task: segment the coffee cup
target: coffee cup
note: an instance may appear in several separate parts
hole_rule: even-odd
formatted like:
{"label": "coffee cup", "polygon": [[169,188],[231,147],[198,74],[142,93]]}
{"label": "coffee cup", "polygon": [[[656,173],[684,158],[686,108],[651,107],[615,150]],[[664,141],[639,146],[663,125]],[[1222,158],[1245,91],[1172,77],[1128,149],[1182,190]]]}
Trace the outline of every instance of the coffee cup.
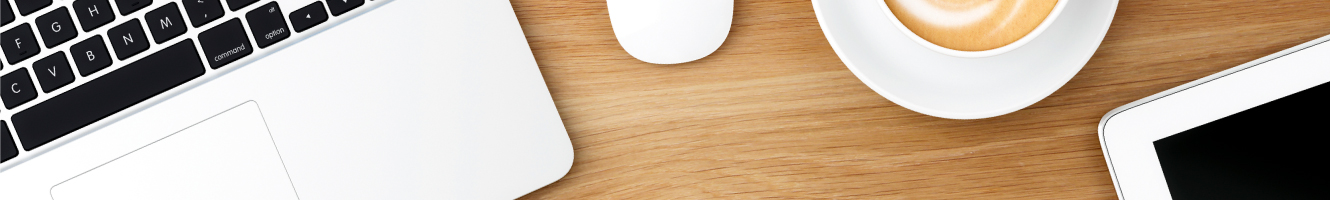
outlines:
{"label": "coffee cup", "polygon": [[[969,58],[977,58],[994,56],[1009,52],[1026,44],[1042,33],[1060,14],[1068,0],[885,0],[877,0],[890,21],[910,39],[931,50],[950,56]],[[1043,18],[1037,18],[1044,12]]]}

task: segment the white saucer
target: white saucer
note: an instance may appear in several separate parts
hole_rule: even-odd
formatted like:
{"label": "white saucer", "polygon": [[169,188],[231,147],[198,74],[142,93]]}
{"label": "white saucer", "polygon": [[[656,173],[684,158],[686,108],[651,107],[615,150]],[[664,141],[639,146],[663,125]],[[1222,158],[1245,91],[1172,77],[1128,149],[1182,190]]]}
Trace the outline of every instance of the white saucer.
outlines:
{"label": "white saucer", "polygon": [[980,58],[963,58],[941,54],[912,41],[892,24],[875,0],[812,0],[819,23],[831,45],[844,64],[860,79],[876,92],[897,104],[920,113],[938,117],[956,119],[973,119],[993,117],[1013,112],[1031,105],[1048,96],[1070,80],[1089,60],[1105,36],[1117,7],[1118,0],[1068,0],[1065,10],[1044,33],[1020,48],[996,56]]}

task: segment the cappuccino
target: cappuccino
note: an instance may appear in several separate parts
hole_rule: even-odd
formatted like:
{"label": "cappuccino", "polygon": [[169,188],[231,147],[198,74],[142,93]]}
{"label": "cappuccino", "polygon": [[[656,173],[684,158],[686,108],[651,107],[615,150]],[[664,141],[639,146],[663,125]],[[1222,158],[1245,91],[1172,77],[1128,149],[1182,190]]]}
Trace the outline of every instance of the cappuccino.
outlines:
{"label": "cappuccino", "polygon": [[942,47],[962,51],[982,51],[994,49],[1011,44],[1029,34],[1041,24],[1053,10],[1058,0],[884,0],[888,8],[897,19],[908,29],[923,39]]}

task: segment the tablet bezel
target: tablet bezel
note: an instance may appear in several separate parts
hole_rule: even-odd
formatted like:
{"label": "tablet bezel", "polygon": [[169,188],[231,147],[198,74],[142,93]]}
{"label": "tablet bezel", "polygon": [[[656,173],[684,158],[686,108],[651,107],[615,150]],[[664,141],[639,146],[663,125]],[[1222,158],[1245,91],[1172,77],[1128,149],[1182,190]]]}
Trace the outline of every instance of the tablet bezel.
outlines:
{"label": "tablet bezel", "polygon": [[1119,198],[1171,198],[1153,145],[1154,141],[1313,87],[1330,81],[1330,45],[1319,45],[1330,39],[1328,35],[1305,43],[1136,101],[1112,110],[1104,116],[1099,124],[1100,143]]}

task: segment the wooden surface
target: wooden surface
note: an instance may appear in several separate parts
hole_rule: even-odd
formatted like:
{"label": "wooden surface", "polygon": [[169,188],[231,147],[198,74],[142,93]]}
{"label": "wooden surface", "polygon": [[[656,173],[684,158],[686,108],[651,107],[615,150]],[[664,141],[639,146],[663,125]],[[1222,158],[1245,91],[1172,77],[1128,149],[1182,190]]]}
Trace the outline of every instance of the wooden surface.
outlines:
{"label": "wooden surface", "polygon": [[1058,92],[1026,109],[998,117],[976,120],[949,120],[922,115],[894,104],[865,87],[839,60],[818,26],[811,3],[805,0],[737,0],[732,30],[721,49],[700,61],[676,65],[654,65],[637,61],[620,48],[613,34],[603,0],[511,0],[574,145],[576,158],[572,169],[562,180],[525,196],[524,199],[754,199],[759,198],[932,199],[1012,198],[1027,199],[1110,199],[1116,197],[1098,142],[1096,128],[1099,118],[1114,107],[1330,33],[1330,0],[1258,1],[1171,0],[1167,1],[1132,0],[1122,1],[1107,37],[1087,66]]}

